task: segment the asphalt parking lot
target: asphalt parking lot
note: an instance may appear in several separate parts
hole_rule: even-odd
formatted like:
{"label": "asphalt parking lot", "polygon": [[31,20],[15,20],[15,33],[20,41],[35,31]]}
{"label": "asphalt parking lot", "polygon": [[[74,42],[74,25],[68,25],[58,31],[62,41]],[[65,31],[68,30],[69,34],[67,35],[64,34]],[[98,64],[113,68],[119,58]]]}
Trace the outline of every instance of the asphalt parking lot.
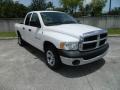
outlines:
{"label": "asphalt parking lot", "polygon": [[120,38],[116,37],[111,37],[110,39],[109,37],[110,48],[108,54],[102,60],[89,64],[77,67],[63,66],[60,70],[56,71],[54,71],[50,69],[45,65],[43,53],[29,45],[25,47],[21,47],[17,44],[17,40],[0,40],[0,90],[120,90]]}

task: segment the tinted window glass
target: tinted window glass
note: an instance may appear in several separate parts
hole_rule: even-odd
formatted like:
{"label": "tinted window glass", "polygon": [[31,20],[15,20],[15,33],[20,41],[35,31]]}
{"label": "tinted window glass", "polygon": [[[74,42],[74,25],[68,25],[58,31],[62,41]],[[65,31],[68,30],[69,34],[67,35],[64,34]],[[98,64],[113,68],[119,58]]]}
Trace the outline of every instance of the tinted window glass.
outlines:
{"label": "tinted window glass", "polygon": [[64,13],[56,12],[42,12],[41,14],[44,24],[48,26],[54,25],[67,24],[74,24],[78,22],[75,20],[75,19],[68,15]]}
{"label": "tinted window glass", "polygon": [[40,23],[38,15],[35,13],[33,13],[30,23],[30,26],[39,27],[41,26]]}
{"label": "tinted window glass", "polygon": [[29,25],[30,18],[31,16],[31,12],[29,15],[28,13],[25,23],[25,25]]}

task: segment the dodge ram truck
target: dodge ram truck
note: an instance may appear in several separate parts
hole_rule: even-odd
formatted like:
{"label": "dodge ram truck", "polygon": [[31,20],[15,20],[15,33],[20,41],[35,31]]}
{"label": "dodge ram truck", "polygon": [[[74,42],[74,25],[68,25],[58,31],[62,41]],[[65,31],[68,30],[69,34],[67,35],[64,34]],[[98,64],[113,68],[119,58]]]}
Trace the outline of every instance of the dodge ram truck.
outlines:
{"label": "dodge ram truck", "polygon": [[108,50],[109,46],[108,42],[107,41],[107,30],[106,30],[91,26],[77,23],[77,22],[74,18],[67,14],[63,12],[55,11],[32,11],[27,14],[22,25],[17,23],[15,24],[15,28],[18,38],[18,44],[21,46],[25,45],[25,41],[45,53],[45,59],[46,63],[50,68],[55,69],[59,68],[62,64],[70,65],[73,66],[77,66],[86,64],[99,60],[105,56]]}

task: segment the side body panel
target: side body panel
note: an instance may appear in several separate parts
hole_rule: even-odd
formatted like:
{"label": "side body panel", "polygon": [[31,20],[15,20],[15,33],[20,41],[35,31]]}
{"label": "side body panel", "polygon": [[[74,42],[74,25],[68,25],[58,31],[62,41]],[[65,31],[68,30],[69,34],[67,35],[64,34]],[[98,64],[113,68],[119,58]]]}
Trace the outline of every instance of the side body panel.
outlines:
{"label": "side body panel", "polygon": [[[68,35],[66,35],[56,32],[51,31],[44,28],[43,30],[42,28],[41,32],[40,29],[36,35],[36,39],[38,40],[35,40],[38,45],[37,44],[38,47],[36,48],[38,48],[43,51],[44,51],[44,47],[42,46],[44,46],[44,42],[46,41],[51,42],[55,47],[56,45],[56,48],[60,49],[60,42],[73,42],[71,41],[78,42],[79,40],[79,39],[72,37]],[[44,32],[41,33],[42,30]]]}

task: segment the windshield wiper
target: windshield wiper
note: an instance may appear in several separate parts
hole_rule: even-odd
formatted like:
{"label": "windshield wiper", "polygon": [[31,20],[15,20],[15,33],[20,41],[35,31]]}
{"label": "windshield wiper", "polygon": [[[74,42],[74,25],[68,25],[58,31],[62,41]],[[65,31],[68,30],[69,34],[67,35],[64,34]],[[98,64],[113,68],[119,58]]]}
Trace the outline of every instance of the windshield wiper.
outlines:
{"label": "windshield wiper", "polygon": [[73,24],[77,22],[72,21],[66,21],[62,23],[65,24]]}
{"label": "windshield wiper", "polygon": [[49,26],[58,25],[64,24],[60,22],[54,22],[52,23],[48,23],[45,25]]}

